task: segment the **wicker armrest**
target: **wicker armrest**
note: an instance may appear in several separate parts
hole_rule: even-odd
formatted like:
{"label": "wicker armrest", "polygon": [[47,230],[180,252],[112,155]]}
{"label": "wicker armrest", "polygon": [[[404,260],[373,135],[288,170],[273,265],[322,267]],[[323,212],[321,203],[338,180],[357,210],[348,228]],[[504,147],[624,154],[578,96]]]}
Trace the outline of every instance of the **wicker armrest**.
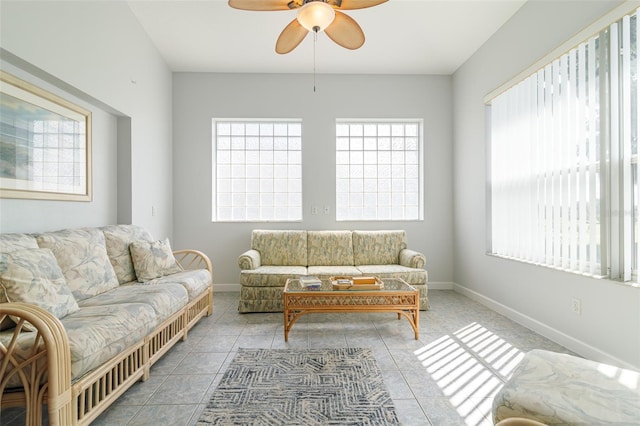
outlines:
{"label": "wicker armrest", "polygon": [[405,266],[415,268],[424,268],[426,261],[424,254],[413,250],[407,249],[402,249],[399,254],[399,264]]}
{"label": "wicker armrest", "polygon": [[[0,406],[27,405],[27,424],[41,424],[42,416],[42,408],[45,401],[48,408],[50,425],[74,424],[71,395],[71,358],[68,338],[62,325],[56,317],[44,309],[34,305],[23,303],[1,303],[0,308],[0,322],[10,315],[17,324],[7,345],[0,343]],[[19,340],[26,321],[36,328],[37,333],[27,333],[35,336],[28,348],[20,347]],[[23,387],[23,392],[5,393],[7,385],[14,377],[18,377]]]}
{"label": "wicker armrest", "polygon": [[196,250],[188,249],[182,250],[177,250],[173,252],[174,255],[177,261],[183,269],[187,270],[200,269],[207,269],[213,276],[213,270],[211,262],[207,255],[200,251]]}
{"label": "wicker armrest", "polygon": [[[177,250],[173,252],[174,256],[181,267],[185,270],[207,269],[210,275],[210,280],[208,294],[206,302],[207,310],[206,316],[210,316],[213,312],[213,269],[212,264],[207,255],[200,251],[191,249],[185,249],[181,250]],[[198,321],[198,315],[190,317],[189,321]],[[198,312],[199,307],[199,303],[195,308],[194,312]]]}

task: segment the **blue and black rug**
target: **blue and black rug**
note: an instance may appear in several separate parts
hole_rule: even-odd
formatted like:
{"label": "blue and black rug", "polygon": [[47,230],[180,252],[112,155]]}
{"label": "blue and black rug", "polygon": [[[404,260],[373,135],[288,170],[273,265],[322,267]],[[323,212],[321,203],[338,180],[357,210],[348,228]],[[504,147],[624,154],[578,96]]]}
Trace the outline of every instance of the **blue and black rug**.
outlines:
{"label": "blue and black rug", "polygon": [[383,380],[381,373],[371,349],[367,348],[339,348],[330,349],[240,349],[225,373],[198,421],[199,425],[400,425],[394,406]]}

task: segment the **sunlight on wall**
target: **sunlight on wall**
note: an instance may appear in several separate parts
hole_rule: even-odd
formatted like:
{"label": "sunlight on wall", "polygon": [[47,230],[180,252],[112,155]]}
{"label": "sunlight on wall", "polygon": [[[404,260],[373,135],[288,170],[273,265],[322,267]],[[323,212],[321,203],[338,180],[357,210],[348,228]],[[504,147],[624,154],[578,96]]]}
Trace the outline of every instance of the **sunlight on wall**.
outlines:
{"label": "sunlight on wall", "polygon": [[451,334],[447,335],[413,352],[418,358],[453,406],[468,425],[479,425],[491,418],[491,406],[493,397],[523,357],[524,353],[478,323],[474,322]]}

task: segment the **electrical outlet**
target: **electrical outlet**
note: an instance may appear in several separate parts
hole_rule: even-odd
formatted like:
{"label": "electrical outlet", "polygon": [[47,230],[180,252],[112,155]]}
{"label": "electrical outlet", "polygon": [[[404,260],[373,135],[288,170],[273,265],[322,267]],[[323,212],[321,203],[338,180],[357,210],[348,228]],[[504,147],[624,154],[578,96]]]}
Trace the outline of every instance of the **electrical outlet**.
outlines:
{"label": "electrical outlet", "polygon": [[326,215],[330,213],[330,206],[324,206],[324,214]]}
{"label": "electrical outlet", "polygon": [[316,206],[312,206],[311,211],[311,212],[313,215],[317,215],[318,213],[318,207]]}
{"label": "electrical outlet", "polygon": [[571,307],[573,313],[579,315],[581,314],[581,300],[573,297]]}

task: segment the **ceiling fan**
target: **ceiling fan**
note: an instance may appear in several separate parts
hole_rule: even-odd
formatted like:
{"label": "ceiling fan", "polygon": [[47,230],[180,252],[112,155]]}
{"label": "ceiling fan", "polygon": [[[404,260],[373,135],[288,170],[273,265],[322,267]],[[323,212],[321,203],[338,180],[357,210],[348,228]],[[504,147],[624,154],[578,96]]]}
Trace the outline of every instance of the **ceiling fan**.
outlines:
{"label": "ceiling fan", "polygon": [[389,0],[229,0],[229,6],[236,9],[256,11],[271,11],[299,9],[297,17],[283,29],[276,43],[276,52],[280,54],[289,53],[299,45],[309,32],[317,33],[324,30],[328,37],[340,46],[353,50],[359,48],[364,44],[365,38],[363,31],[355,20],[340,11],[366,8],[378,5]]}

